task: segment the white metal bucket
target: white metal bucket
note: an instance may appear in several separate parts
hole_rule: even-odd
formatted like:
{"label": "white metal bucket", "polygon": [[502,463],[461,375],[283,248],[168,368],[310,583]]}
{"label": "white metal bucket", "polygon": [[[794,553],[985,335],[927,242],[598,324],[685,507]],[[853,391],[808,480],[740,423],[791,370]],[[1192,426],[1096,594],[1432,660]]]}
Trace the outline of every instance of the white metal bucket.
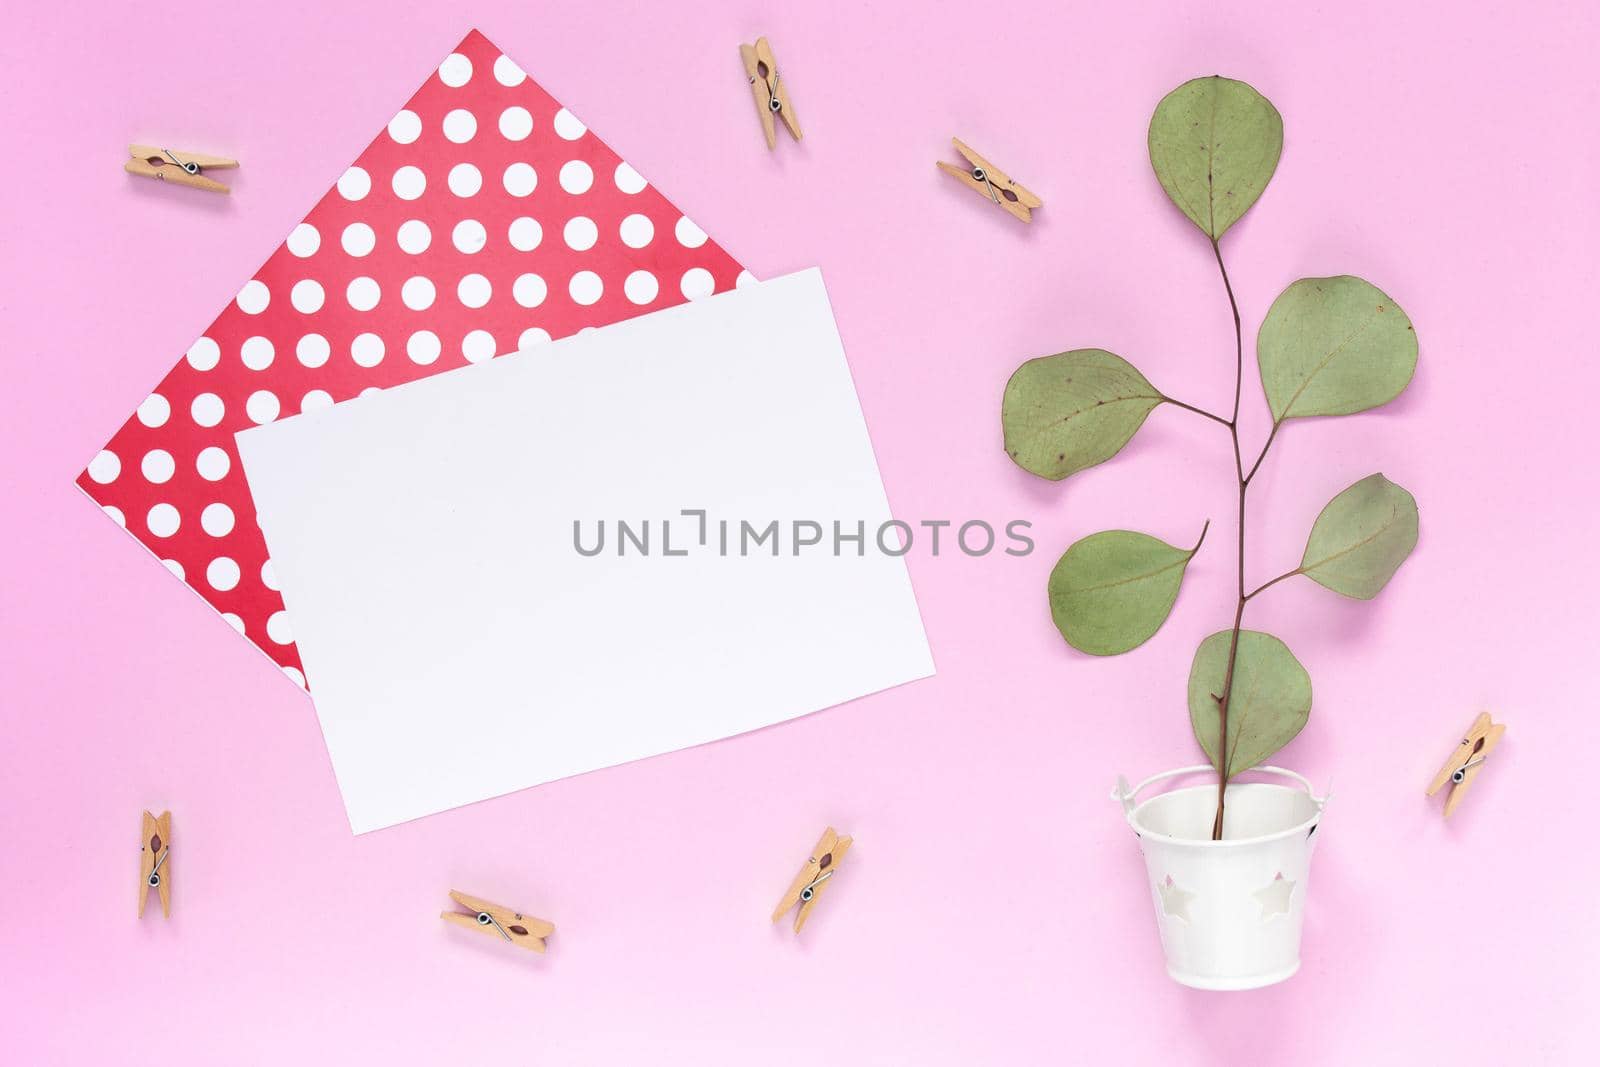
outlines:
{"label": "white metal bucket", "polygon": [[1140,841],[1169,975],[1183,985],[1210,990],[1249,990],[1286,980],[1298,970],[1302,922],[1317,827],[1329,796],[1315,796],[1310,782],[1295,772],[1267,765],[1247,771],[1291,777],[1301,786],[1235,781],[1227,785],[1224,838],[1211,841],[1217,791],[1214,778],[1210,784],[1174,789],[1135,803],[1137,794],[1155,782],[1195,774],[1216,774],[1210,765],[1200,765],[1154,775],[1130,789],[1125,778],[1119,778],[1114,796]]}

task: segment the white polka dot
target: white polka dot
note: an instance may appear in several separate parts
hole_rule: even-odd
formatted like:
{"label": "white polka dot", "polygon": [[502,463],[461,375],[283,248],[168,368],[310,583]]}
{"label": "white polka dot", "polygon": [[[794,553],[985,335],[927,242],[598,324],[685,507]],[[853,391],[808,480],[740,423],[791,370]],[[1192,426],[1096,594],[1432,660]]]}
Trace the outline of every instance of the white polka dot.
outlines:
{"label": "white polka dot", "polygon": [[715,287],[714,279],[709,271],[701,267],[695,267],[684,273],[681,280],[680,288],[685,298],[693,300],[711,295]]}
{"label": "white polka dot", "polygon": [[567,141],[575,140],[583,136],[587,128],[567,108],[562,108],[554,117],[553,126],[559,136]]}
{"label": "white polka dot", "polygon": [[384,341],[376,334],[367,332],[358,335],[351,341],[351,355],[354,362],[359,366],[366,368],[374,367],[382,361],[385,353]]}
{"label": "white polka dot", "polygon": [[241,289],[236,297],[236,304],[244,313],[253,315],[258,314],[265,310],[270,302],[270,293],[266,285],[259,280],[251,279]]}
{"label": "white polka dot", "polygon": [[246,413],[251,420],[258,424],[269,423],[278,417],[280,410],[279,400],[275,394],[267,390],[258,390],[248,397],[246,403]]}
{"label": "white polka dot", "polygon": [[332,396],[324,390],[316,389],[308,392],[302,397],[300,409],[302,413],[324,410],[334,405]]}
{"label": "white polka dot", "polygon": [[230,591],[237,585],[240,577],[240,568],[235,561],[227,557],[216,557],[206,567],[206,579],[213,588],[219,591]]}
{"label": "white polka dot", "polygon": [[495,62],[493,69],[496,80],[506,87],[513,87],[521,83],[526,77],[525,73],[515,62],[505,55],[501,55]]}
{"label": "white polka dot", "polygon": [[576,216],[568,221],[564,227],[563,236],[565,243],[574,251],[585,251],[593,247],[598,237],[598,228],[592,220],[584,216]]}
{"label": "white polka dot", "polygon": [[452,168],[446,181],[452,193],[459,197],[467,198],[476,195],[482,186],[482,174],[476,166],[470,163],[459,163]]}
{"label": "white polka dot", "polygon": [[280,588],[275,573],[274,565],[269,557],[263,564],[260,571],[260,578],[263,585],[269,589],[276,591]]}
{"label": "white polka dot", "polygon": [[309,333],[300,338],[296,346],[297,360],[304,366],[311,368],[320,367],[327,362],[331,352],[331,346],[324,336],[316,333]]}
{"label": "white polka dot", "polygon": [[376,395],[383,391],[381,387],[375,386],[370,386],[360,390],[359,397],[366,397]]}
{"label": "white polka dot", "polygon": [[121,471],[121,462],[119,457],[114,453],[108,450],[100,450],[88,464],[87,471],[91,479],[98,484],[108,484],[116,480]]}
{"label": "white polka dot", "polygon": [[487,331],[479,329],[469,332],[462,341],[462,351],[464,356],[469,362],[476,363],[482,362],[492,358],[495,353],[496,342],[493,336]]}
{"label": "white polka dot", "polygon": [[461,303],[467,307],[476,309],[485,306],[491,298],[492,290],[490,282],[484,275],[475,273],[464,276],[458,284],[457,296]]}
{"label": "white polka dot", "polygon": [[225,410],[223,402],[220,397],[213,393],[203,393],[196,396],[191,403],[191,416],[194,422],[203,427],[214,427],[222,420]]}
{"label": "white polka dot", "polygon": [[413,219],[402,223],[397,232],[397,242],[402,251],[415,255],[426,251],[431,243],[431,231],[424,221]]}
{"label": "white polka dot", "polygon": [[231,459],[225,450],[216,446],[208,446],[199,453],[196,460],[196,469],[202,478],[214,482],[226,476],[231,466]]}
{"label": "white polka dot", "polygon": [[505,109],[501,114],[498,121],[499,131],[504,138],[511,141],[521,141],[527,138],[533,130],[533,119],[526,107],[514,106]]}
{"label": "white polka dot", "polygon": [[292,632],[287,613],[281,610],[271,614],[268,618],[266,624],[266,630],[269,638],[277,644],[284,645],[292,643]]}
{"label": "white polka dot", "polygon": [[442,82],[449,87],[458,88],[466,84],[471,78],[473,71],[471,60],[459,53],[452,53],[441,64],[439,68],[439,75]]}
{"label": "white polka dot", "polygon": [[164,559],[160,562],[174,575],[182,581],[185,576],[185,572],[182,564],[175,560],[171,559]]}
{"label": "white polka dot", "polygon": [[428,277],[416,276],[408,279],[403,285],[401,292],[402,300],[406,307],[418,311],[425,310],[433,304],[436,296],[435,286]]}
{"label": "white polka dot", "polygon": [[304,314],[311,314],[321,310],[325,300],[325,293],[320,283],[311,279],[303,279],[295,284],[291,291],[291,303],[296,310]]}
{"label": "white polka dot", "polygon": [[526,197],[534,191],[537,185],[537,175],[533,167],[525,162],[516,162],[507,167],[503,175],[503,186],[508,194],[517,197]]}
{"label": "white polka dot", "polygon": [[302,689],[306,689],[306,680],[303,672],[292,666],[284,665],[281,669],[287,677]]}
{"label": "white polka dot", "polygon": [[422,195],[426,187],[426,176],[417,166],[407,165],[401,167],[394,172],[391,182],[393,193],[401,199],[409,201],[415,200]]}
{"label": "white polka dot", "polygon": [[614,173],[614,183],[621,192],[631,195],[637,194],[646,188],[647,182],[632,166],[625,162],[621,162],[617,167]]}
{"label": "white polka dot", "polygon": [[388,124],[388,132],[390,136],[396,143],[406,145],[415,142],[422,132],[422,123],[420,117],[415,113],[407,109],[401,109]]}
{"label": "white polka dot", "polygon": [[648,304],[655,300],[659,292],[659,284],[654,274],[646,270],[637,270],[630,273],[625,280],[624,291],[630,302],[639,305]]}
{"label": "white polka dot", "polygon": [[547,285],[540,275],[528,273],[518,277],[513,284],[513,297],[519,305],[528,308],[535,308],[543,303],[547,295]]}
{"label": "white polka dot", "polygon": [[587,192],[593,184],[593,172],[589,164],[581,160],[570,160],[562,166],[559,175],[559,181],[563,189],[570,194],[577,195]]}
{"label": "white polka dot", "polygon": [[120,526],[126,528],[126,518],[121,509],[111,505],[103,505],[102,510]]}
{"label": "white polka dot", "polygon": [[526,350],[551,341],[551,337],[547,331],[541,328],[534,327],[523,331],[518,340],[518,350]]}
{"label": "white polka dot", "polygon": [[351,166],[338,180],[336,186],[342,197],[349,201],[358,201],[362,199],[369,193],[371,186],[370,176],[364,169],[358,166]]}
{"label": "white polka dot", "polygon": [[175,461],[170,453],[162,449],[153,449],[146,453],[141,462],[141,472],[146,480],[155,484],[162,484],[170,480],[175,471]]}
{"label": "white polka dot", "polygon": [[320,247],[320,233],[314,226],[306,222],[300,222],[291,233],[286,242],[287,246],[292,254],[300,258],[305,258],[314,254]]}
{"label": "white polka dot", "polygon": [[341,236],[341,245],[347,254],[354,257],[365,257],[375,248],[376,237],[372,227],[363,222],[356,222],[346,227]]}
{"label": "white polka dot", "polygon": [[707,234],[694,222],[685,216],[679,219],[675,227],[675,236],[680,244],[688,248],[698,248],[706,242]]}
{"label": "white polka dot", "polygon": [[151,428],[157,428],[165,424],[169,420],[171,409],[170,404],[165,397],[158,393],[153,393],[137,408],[137,417],[144,426]]}
{"label": "white polka dot", "polygon": [[257,335],[248,338],[242,343],[240,353],[243,364],[249,369],[257,371],[264,370],[274,362],[275,352],[274,346],[268,338]]}
{"label": "white polka dot", "polygon": [[381,296],[381,290],[376,280],[370,277],[362,276],[352,280],[347,287],[347,301],[352,308],[358,311],[369,311],[379,303]]}
{"label": "white polka dot", "polygon": [[242,619],[237,614],[229,612],[222,612],[219,616],[241,635],[245,634],[245,625]]}
{"label": "white polka dot", "polygon": [[158,537],[166,538],[176,533],[182,521],[178,511],[172,504],[162,502],[155,505],[147,511],[146,524],[149,532]]}
{"label": "white polka dot", "polygon": [[454,109],[446,114],[442,123],[443,133],[448,140],[456,144],[463,144],[471,140],[477,132],[477,121],[473,113],[465,109]]}
{"label": "white polka dot", "polygon": [[487,233],[483,224],[473,219],[466,219],[457,223],[452,232],[452,242],[457,250],[465,254],[476,254],[486,246]]}
{"label": "white polka dot", "polygon": [[191,367],[198,371],[208,371],[215,367],[220,360],[220,347],[215,341],[208,337],[202,335],[187,351],[186,358]]}
{"label": "white polka dot", "polygon": [[530,217],[519,217],[512,222],[508,230],[508,240],[517,251],[527,252],[536,249],[542,240],[542,227],[538,221]]}
{"label": "white polka dot", "polygon": [[586,306],[596,303],[603,293],[603,283],[599,275],[591,271],[582,271],[574,274],[569,283],[569,294],[574,302]]}
{"label": "white polka dot", "polygon": [[741,270],[735,281],[736,288],[742,288],[756,283],[755,277],[747,270]]}
{"label": "white polka dot", "polygon": [[635,213],[625,217],[619,227],[619,234],[623,243],[632,248],[639,249],[649,244],[653,238],[654,230],[653,224],[647,216]]}
{"label": "white polka dot", "polygon": [[406,348],[408,357],[417,365],[429,365],[436,361],[441,353],[442,347],[439,337],[431,331],[423,330],[412,334],[408,340]]}
{"label": "white polka dot", "polygon": [[235,517],[231,508],[224,503],[214,502],[203,509],[200,522],[203,530],[212,537],[223,537],[232,531],[235,523]]}

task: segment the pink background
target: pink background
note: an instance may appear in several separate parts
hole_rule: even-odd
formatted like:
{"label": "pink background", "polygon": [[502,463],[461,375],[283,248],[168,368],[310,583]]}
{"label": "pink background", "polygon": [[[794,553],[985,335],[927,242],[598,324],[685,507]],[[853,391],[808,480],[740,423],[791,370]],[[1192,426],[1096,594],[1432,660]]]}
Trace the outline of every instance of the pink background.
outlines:
{"label": "pink background", "polygon": [[[1593,846],[1584,838],[1599,740],[1591,686],[1595,344],[1581,317],[1597,280],[1596,15],[1588,5],[1348,4],[1296,11],[1292,5],[856,5],[529,3],[331,5],[283,0],[267,9],[49,4],[8,11],[3,50],[12,168],[0,278],[7,414],[0,427],[4,583],[0,1032],[15,1063],[539,1062],[557,1064],[712,1063],[1570,1063],[1585,1059],[1600,943]],[[354,840],[350,835],[313,713],[304,696],[77,492],[73,476],[469,26],[477,25],[758,276],[823,266],[894,507],[903,518],[1031,518],[1040,549],[1030,558],[910,557],[939,676],[780,728],[540,788]],[[1378,469],[1413,490],[1423,511],[1419,550],[1375,604],[1348,603],[1307,582],[1285,583],[1253,604],[1249,621],[1285,637],[1314,676],[1314,717],[1281,760],[1337,787],[1316,862],[1300,976],[1256,994],[1199,994],[1165,978],[1137,845],[1106,794],[1117,772],[1140,775],[1195,760],[1182,691],[1194,644],[1229,620],[1231,455],[1217,426],[1164,408],[1121,458],[1058,486],[1028,478],[999,449],[999,391],[1023,358],[1093,344],[1122,352],[1172,395],[1222,411],[1231,395],[1231,326],[1206,242],[1162,195],[1145,160],[1144,127],[1159,96],[1188,77],[1215,71],[1252,81],[1285,115],[1284,159],[1266,196],[1224,242],[1250,336],[1277,291],[1300,275],[1357,272],[1391,293],[1416,321],[1423,353],[1413,387],[1381,414],[1289,425],[1256,484],[1249,572],[1256,582],[1295,563],[1314,514],[1335,491]],[[1059,550],[1091,530],[1126,525],[1183,543],[1208,516],[1217,524],[1164,631],[1130,656],[1097,662],[1067,650],[1048,622],[1042,586]],[[240,157],[229,200],[135,181],[118,169],[124,144],[147,137]],[[762,31],[773,38],[808,139],[765,152],[734,51]],[[451,886],[527,909],[559,925],[548,957],[508,951],[436,920]],[[1481,707],[1510,723],[1509,736],[1450,825],[1420,793],[1453,740]],[[826,822],[857,837],[839,881],[799,940],[765,916]],[[935,172],[956,132],[1045,198],[1027,229]],[[134,921],[138,813],[174,810],[174,916]],[[1247,366],[1245,435],[1253,450],[1266,427],[1259,390]]]}

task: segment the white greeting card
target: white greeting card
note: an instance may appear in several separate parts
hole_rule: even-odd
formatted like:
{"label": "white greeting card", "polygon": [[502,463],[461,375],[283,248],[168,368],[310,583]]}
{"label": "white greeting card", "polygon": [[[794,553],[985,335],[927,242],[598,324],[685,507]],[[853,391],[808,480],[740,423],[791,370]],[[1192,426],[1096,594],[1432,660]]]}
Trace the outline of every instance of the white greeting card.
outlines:
{"label": "white greeting card", "polygon": [[354,831],[359,833],[530,786],[775,724],[933,673],[932,659],[892,526],[890,512],[820,273],[812,270],[711,297],[239,433],[236,439]]}

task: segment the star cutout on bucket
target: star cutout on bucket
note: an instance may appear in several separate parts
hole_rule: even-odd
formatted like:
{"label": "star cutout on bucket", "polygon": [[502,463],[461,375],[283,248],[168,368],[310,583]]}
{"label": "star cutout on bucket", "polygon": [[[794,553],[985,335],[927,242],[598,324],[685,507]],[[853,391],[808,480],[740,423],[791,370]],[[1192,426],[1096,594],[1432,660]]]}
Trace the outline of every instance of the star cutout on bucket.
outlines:
{"label": "star cutout on bucket", "polygon": [[1161,906],[1164,914],[1183,920],[1187,925],[1191,920],[1188,909],[1190,903],[1197,894],[1181,889],[1168,874],[1164,882],[1156,886],[1161,899]]}
{"label": "star cutout on bucket", "polygon": [[1262,906],[1261,920],[1265,921],[1279,914],[1287,914],[1290,906],[1290,899],[1295,885],[1294,881],[1284,879],[1280,871],[1268,886],[1253,893]]}

